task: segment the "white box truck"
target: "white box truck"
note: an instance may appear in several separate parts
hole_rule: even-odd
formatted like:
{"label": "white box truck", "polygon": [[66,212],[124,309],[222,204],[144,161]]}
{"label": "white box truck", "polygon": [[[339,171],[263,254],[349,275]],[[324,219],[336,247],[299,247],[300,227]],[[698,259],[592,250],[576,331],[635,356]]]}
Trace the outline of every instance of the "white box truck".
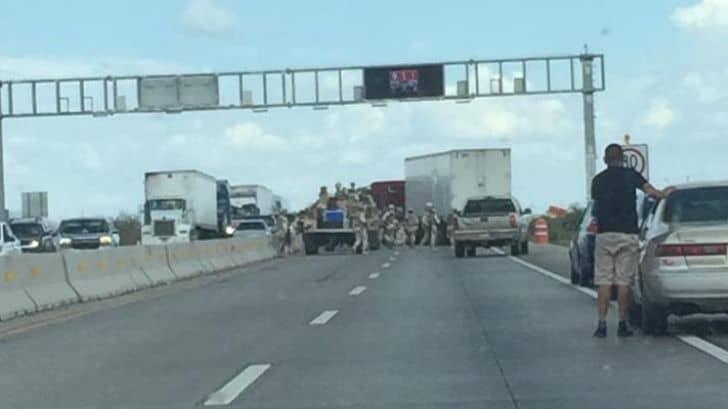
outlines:
{"label": "white box truck", "polygon": [[413,157],[405,158],[406,206],[413,209],[417,215],[422,215],[428,202],[432,203],[441,219],[444,220],[452,209],[462,210],[468,198],[479,196],[511,197],[511,149],[468,149],[466,150],[456,150]]}
{"label": "white box truck", "polygon": [[142,244],[162,244],[174,242],[186,242],[217,237],[221,235],[218,222],[218,202],[217,198],[218,184],[214,177],[196,170],[174,170],[172,171],[150,172],[145,174],[145,221],[142,231]]}
{"label": "white box truck", "polygon": [[231,187],[230,192],[230,199],[232,208],[233,220],[240,220],[254,218],[263,218],[270,227],[274,225],[275,202],[273,192],[265,186],[261,185],[236,185]]}

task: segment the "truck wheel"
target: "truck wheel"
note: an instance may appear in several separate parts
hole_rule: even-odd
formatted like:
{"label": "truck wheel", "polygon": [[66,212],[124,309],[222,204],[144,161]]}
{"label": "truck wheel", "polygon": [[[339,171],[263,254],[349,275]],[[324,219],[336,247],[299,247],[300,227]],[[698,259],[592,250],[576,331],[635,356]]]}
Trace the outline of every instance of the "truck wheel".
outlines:
{"label": "truck wheel", "polygon": [[667,320],[668,313],[665,308],[650,304],[647,300],[644,300],[641,310],[641,325],[643,332],[647,335],[661,336],[666,334],[668,325]]}
{"label": "truck wheel", "polygon": [[522,242],[521,247],[521,254],[526,255],[528,254],[529,250],[529,244],[528,240],[526,240]]}
{"label": "truck wheel", "polygon": [[197,228],[195,228],[191,230],[189,234],[189,240],[192,241],[196,241],[201,239],[200,230]]}
{"label": "truck wheel", "polygon": [[516,256],[520,255],[520,245],[518,242],[514,242],[516,243],[511,244],[511,247],[510,252],[512,256]]}
{"label": "truck wheel", "polygon": [[469,247],[467,251],[467,256],[470,257],[475,257],[476,255],[476,247],[474,246],[470,247]]}
{"label": "truck wheel", "polygon": [[458,258],[463,258],[465,255],[465,247],[463,243],[456,242],[455,245],[455,256]]}

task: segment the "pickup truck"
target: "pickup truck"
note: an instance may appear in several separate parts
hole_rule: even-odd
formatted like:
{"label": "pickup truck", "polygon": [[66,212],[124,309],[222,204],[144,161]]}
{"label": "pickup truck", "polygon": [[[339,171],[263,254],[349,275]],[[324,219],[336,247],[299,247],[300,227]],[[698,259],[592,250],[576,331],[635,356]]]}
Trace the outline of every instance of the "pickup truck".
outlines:
{"label": "pickup truck", "polygon": [[520,205],[516,199],[511,197],[500,197],[486,196],[468,198],[461,215],[457,218],[453,236],[455,256],[461,259],[467,253],[468,257],[475,256],[477,247],[496,247],[510,246],[511,255],[528,254],[528,227],[522,216],[530,214],[530,209],[521,210]]}

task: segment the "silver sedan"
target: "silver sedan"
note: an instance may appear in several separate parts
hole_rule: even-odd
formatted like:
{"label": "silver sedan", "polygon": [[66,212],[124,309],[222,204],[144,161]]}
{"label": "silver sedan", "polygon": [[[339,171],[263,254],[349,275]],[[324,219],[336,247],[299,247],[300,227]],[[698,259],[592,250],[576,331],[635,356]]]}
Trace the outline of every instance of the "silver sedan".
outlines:
{"label": "silver sedan", "polygon": [[728,312],[728,257],[727,253],[728,235],[728,181],[723,182],[693,183],[676,186],[676,190],[666,199],[655,204],[643,222],[640,233],[642,249],[638,278],[632,288],[633,306],[631,313],[633,320],[640,323],[645,333],[662,334],[667,331],[667,318],[669,314],[682,315],[701,313],[715,313]]}

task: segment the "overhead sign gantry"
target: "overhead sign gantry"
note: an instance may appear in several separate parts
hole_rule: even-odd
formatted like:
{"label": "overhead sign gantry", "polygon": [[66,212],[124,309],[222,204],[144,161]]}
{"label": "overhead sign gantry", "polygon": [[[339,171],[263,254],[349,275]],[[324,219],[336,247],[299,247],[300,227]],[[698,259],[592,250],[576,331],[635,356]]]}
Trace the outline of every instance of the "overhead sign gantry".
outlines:
{"label": "overhead sign gantry", "polygon": [[[4,169],[2,146],[2,119],[74,116],[106,117],[110,115],[223,110],[247,110],[262,112],[277,108],[309,107],[322,110],[337,105],[369,104],[383,106],[390,102],[443,101],[468,102],[475,98],[576,93],[583,94],[587,190],[596,168],[594,128],[594,93],[605,89],[604,55],[585,53],[581,54],[518,58],[452,61],[432,63],[290,69],[161,75],[31,79],[0,81],[0,209],[5,209]],[[7,218],[7,210],[0,210],[0,218]]]}

